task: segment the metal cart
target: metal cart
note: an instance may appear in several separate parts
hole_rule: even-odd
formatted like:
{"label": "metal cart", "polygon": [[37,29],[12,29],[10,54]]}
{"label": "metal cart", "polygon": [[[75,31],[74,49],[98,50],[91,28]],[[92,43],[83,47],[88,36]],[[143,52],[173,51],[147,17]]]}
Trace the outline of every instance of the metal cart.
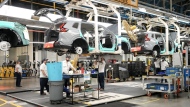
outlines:
{"label": "metal cart", "polygon": [[[179,76],[144,76],[142,78],[143,87],[144,88],[142,89],[147,91],[147,95],[150,96],[151,96],[151,92],[158,92],[165,93],[164,96],[165,99],[168,99],[172,93],[178,96],[179,91],[178,93],[177,88],[176,82],[178,78],[181,78],[183,81],[183,77],[181,72],[175,72],[177,73],[175,74]],[[153,85],[153,88],[150,88],[151,86],[148,87],[148,85],[147,83],[145,87],[145,79],[167,79],[168,81],[168,83],[149,83]],[[173,85],[171,81],[173,80]],[[182,83],[181,85],[183,85]]]}
{"label": "metal cart", "polygon": [[110,82],[114,82],[118,80],[116,79],[114,79],[114,73],[113,69],[114,69],[112,65],[109,65],[107,69],[106,70],[105,80],[110,83]]}

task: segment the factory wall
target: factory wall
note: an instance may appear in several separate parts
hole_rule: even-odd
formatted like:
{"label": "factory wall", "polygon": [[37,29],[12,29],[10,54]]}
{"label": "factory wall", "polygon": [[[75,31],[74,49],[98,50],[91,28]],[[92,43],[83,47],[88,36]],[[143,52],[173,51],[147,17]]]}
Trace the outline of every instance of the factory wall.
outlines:
{"label": "factory wall", "polygon": [[[33,59],[33,44],[29,44],[29,46],[22,47],[12,48],[10,49],[9,54],[9,60],[16,60],[14,61],[18,60],[18,56],[23,55],[29,55],[29,61],[31,61],[32,63]],[[30,40],[33,40],[33,34],[34,33],[30,32],[29,33]]]}

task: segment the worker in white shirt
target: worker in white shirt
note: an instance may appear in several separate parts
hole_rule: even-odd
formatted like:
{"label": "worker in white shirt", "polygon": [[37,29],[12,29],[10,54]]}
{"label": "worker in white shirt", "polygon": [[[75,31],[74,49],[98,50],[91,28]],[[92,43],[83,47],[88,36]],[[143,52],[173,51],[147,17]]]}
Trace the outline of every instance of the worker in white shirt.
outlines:
{"label": "worker in white shirt", "polygon": [[47,65],[46,64],[48,60],[48,58],[47,60],[46,58],[42,60],[42,64],[40,66],[40,95],[46,95],[45,91],[44,93],[44,89],[45,87],[48,93],[49,91],[48,78]]}
{"label": "worker in white shirt", "polygon": [[[161,71],[165,73],[166,71],[166,67],[170,66],[169,65],[167,61],[166,62],[165,57],[163,57],[161,63]],[[167,82],[167,79],[165,79],[165,82]],[[163,80],[163,78],[161,81],[162,84]]]}
{"label": "worker in white shirt", "polygon": [[19,84],[21,83],[22,72],[22,68],[20,64],[20,61],[17,61],[15,68],[16,82],[16,87],[23,87]]}
{"label": "worker in white shirt", "polygon": [[[70,62],[70,56],[67,55],[66,58],[66,60],[62,61],[62,70],[63,76],[65,74],[69,74],[70,69],[72,69],[74,73],[75,71],[76,73],[76,70]],[[65,88],[69,89],[70,83],[70,78],[64,78],[64,88]],[[65,96],[69,97],[70,96],[70,92],[66,92],[67,95]]]}
{"label": "worker in white shirt", "polygon": [[97,63],[98,65],[98,70],[99,72],[98,77],[98,81],[100,85],[100,90],[103,91],[104,89],[104,82],[105,84],[104,80],[105,68],[106,63],[104,58],[101,58],[101,61]]}

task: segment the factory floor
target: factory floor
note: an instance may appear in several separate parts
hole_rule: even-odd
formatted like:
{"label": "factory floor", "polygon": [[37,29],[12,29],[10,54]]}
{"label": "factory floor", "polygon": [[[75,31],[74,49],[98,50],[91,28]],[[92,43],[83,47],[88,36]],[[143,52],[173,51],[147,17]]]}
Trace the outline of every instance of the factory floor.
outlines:
{"label": "factory floor", "polygon": [[146,96],[139,97],[137,98],[129,99],[117,102],[110,103],[99,105],[93,106],[96,107],[115,107],[113,106],[122,107],[189,107],[190,105],[190,99],[188,99],[187,92],[183,92],[185,93],[181,93],[179,98],[165,99],[160,95],[158,94],[154,95],[150,97]]}
{"label": "factory floor", "polygon": [[96,107],[121,106],[119,107],[153,107],[151,106],[158,107],[162,106],[167,107],[180,107],[178,106],[185,107],[189,107],[190,103],[190,99],[187,98],[187,92],[180,93],[180,94],[179,98],[164,99],[163,96],[164,95],[156,94],[149,97],[146,96],[146,92],[142,90],[142,84],[139,80],[123,82],[111,83],[106,83],[106,86],[105,91],[101,91],[100,94],[100,100],[95,100],[97,101],[91,100],[86,100],[81,104],[75,105],[65,104],[67,103],[57,105],[53,105],[49,103],[49,95],[44,96],[40,96],[39,93],[39,78],[28,78],[26,79],[22,79],[22,86],[24,87],[15,87],[15,79],[6,79],[0,80],[0,93],[3,95],[0,95],[0,107],[10,107],[14,106],[19,107],[34,107],[38,106],[51,107],[60,107],[64,106],[73,107],[77,107],[81,106],[82,107],[86,106],[93,105]]}

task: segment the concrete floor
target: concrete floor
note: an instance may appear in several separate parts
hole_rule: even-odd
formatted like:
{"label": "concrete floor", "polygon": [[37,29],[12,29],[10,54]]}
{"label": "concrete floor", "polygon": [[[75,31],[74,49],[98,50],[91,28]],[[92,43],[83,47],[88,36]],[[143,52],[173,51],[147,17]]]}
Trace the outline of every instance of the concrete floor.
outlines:
{"label": "concrete floor", "polygon": [[155,95],[150,97],[146,96],[141,97],[132,99],[125,100],[118,102],[108,103],[108,104],[93,106],[96,107],[110,107],[114,106],[121,107],[190,107],[190,99],[188,99],[187,92],[184,92],[180,94],[179,98],[165,99],[164,99],[162,95],[158,94]]}
{"label": "concrete floor", "polygon": [[0,107],[36,107],[32,105],[25,102],[23,102],[19,100],[14,99],[7,96],[1,95],[0,96]]}
{"label": "concrete floor", "polygon": [[[110,107],[114,106],[123,107],[190,107],[190,99],[187,98],[187,92],[182,92],[184,93],[181,93],[179,98],[173,99],[175,98],[169,99],[164,99],[163,96],[157,95],[156,95],[149,97],[145,96],[132,99],[131,99],[120,101],[115,102],[102,105],[98,105],[94,107]],[[15,80],[13,79],[0,80],[0,91],[10,90],[27,89],[34,88],[38,89],[39,87],[39,78],[33,78],[29,79],[22,79],[22,86],[24,87],[19,88],[15,87]],[[19,100],[14,99],[7,96],[0,95],[0,107],[15,107],[13,106],[20,107],[36,107],[34,106],[29,104],[21,101]],[[131,84],[138,88],[139,86],[137,83],[135,86],[135,81],[133,82],[116,83],[118,84],[112,83],[108,86],[106,87],[110,89],[110,92],[116,92],[116,90],[118,91],[118,89],[112,89],[112,87],[123,87],[127,90],[129,89],[127,87],[131,86]],[[119,92],[123,94],[124,94],[124,90],[120,90]],[[126,94],[130,94],[130,92]],[[57,107],[56,104],[55,107]],[[137,91],[136,93],[138,93]]]}

